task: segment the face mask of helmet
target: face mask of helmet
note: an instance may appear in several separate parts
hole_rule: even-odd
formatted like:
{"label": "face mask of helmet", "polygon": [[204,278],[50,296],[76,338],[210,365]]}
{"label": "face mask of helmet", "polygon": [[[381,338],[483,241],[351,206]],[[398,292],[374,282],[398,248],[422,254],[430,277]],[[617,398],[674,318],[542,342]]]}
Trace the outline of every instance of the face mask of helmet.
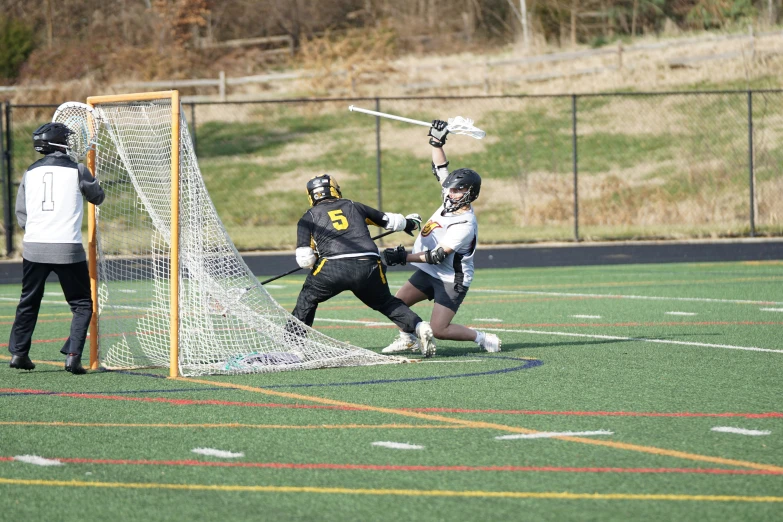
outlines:
{"label": "face mask of helmet", "polygon": [[[463,207],[468,205],[477,199],[480,191],[481,183],[481,178],[474,170],[461,168],[451,172],[444,181],[442,187],[443,187],[444,209],[448,212],[453,212]],[[449,196],[449,189],[453,188],[460,189],[466,189],[463,195],[457,200],[452,200]]]}
{"label": "face mask of helmet", "polygon": [[72,132],[68,127],[60,123],[46,123],[34,131],[32,136],[34,149],[41,154],[49,154],[58,151],[65,153],[69,150],[68,139]]}

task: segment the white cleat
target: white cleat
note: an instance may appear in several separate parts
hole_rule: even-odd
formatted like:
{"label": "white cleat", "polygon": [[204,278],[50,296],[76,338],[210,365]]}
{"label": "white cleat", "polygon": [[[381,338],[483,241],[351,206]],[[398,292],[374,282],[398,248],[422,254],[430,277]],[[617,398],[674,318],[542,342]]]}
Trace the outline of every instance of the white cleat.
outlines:
{"label": "white cleat", "polygon": [[417,351],[420,349],[419,342],[416,336],[404,332],[400,332],[400,336],[388,346],[382,349],[382,353],[387,354],[404,352]]}
{"label": "white cleat", "polygon": [[436,346],[434,340],[434,336],[430,323],[422,321],[416,326],[416,333],[419,342],[421,353],[426,358],[434,357],[436,350]]}
{"label": "white cleat", "polygon": [[493,353],[501,351],[501,341],[497,335],[492,333],[485,333],[484,341],[481,346],[488,352]]}

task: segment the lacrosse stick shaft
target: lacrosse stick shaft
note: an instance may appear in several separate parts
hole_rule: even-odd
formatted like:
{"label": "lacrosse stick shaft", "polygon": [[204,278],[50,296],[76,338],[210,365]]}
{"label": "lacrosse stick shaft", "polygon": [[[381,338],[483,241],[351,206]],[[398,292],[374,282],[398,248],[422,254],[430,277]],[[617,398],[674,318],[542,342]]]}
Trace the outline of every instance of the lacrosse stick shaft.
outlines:
{"label": "lacrosse stick shaft", "polygon": [[[262,285],[266,284],[301,270],[302,270],[302,267],[298,267],[288,271],[284,273],[265,280],[260,283]],[[394,230],[391,230],[371,238],[373,241],[381,238],[391,234],[395,232]]]}
{"label": "lacrosse stick shaft", "polygon": [[357,107],[351,105],[349,107],[349,111],[360,112],[372,115],[386,118],[427,127],[431,127],[432,123],[407,118],[385,113],[369,110]]}

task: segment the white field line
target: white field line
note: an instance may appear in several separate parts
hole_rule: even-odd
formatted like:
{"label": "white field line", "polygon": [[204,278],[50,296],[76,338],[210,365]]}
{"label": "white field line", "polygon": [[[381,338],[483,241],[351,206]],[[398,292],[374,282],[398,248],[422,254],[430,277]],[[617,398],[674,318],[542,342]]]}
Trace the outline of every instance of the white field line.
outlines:
{"label": "white field line", "polygon": [[548,438],[563,436],[585,436],[608,435],[612,435],[613,431],[603,430],[598,430],[594,431],[586,431],[576,432],[572,431],[558,432],[541,432],[525,434],[517,434],[498,436],[494,438],[497,440],[508,440],[525,439]]}
{"label": "white field line", "polygon": [[760,311],[771,312],[783,312],[783,308],[760,308]]}
{"label": "white field line", "polygon": [[194,453],[204,455],[217,457],[222,458],[237,458],[244,457],[244,453],[238,453],[210,448],[195,448],[191,450]]}
{"label": "white field line", "polygon": [[602,317],[599,315],[572,315],[569,317],[576,318],[595,319],[599,319]]}
{"label": "white field line", "polygon": [[744,304],[769,305],[783,305],[783,302],[744,300],[733,300],[706,298],[647,296],[610,294],[565,293],[559,292],[528,291],[514,290],[476,289],[471,288],[471,292],[495,293],[500,294],[510,294],[533,295],[563,297],[585,297],[596,298],[619,299],[651,300],[666,301],[712,302],[717,303]]}
{"label": "white field line", "polygon": [[421,364],[444,363],[475,363],[473,362],[482,363],[487,361],[485,360],[473,360],[469,359],[465,360],[435,360],[429,359],[427,360],[422,360],[418,363]]}
{"label": "white field line", "polygon": [[373,446],[391,448],[391,449],[412,450],[418,450],[426,448],[420,445],[415,445],[411,444],[394,442],[388,441],[378,441],[372,443]]}
{"label": "white field line", "polygon": [[764,430],[753,430],[740,428],[730,427],[714,427],[710,431],[716,432],[731,433],[744,435],[755,436],[770,435],[772,431]]}
{"label": "white field line", "polygon": [[58,460],[53,459],[49,459],[42,457],[34,455],[23,455],[19,456],[14,456],[13,460],[23,462],[40,466],[61,466],[65,464]]}
{"label": "white field line", "polygon": [[687,316],[696,316],[697,314],[698,313],[685,312],[671,311],[669,312],[665,312],[666,315]]}
{"label": "white field line", "polygon": [[783,353],[783,350],[754,347],[692,342],[661,339],[642,338],[604,335],[586,334],[563,332],[543,331],[523,329],[512,329],[484,328],[488,331],[515,333],[524,333],[540,335],[548,335],[572,337],[613,340],[634,341],[688,346],[692,346],[716,348],[775,353]]}

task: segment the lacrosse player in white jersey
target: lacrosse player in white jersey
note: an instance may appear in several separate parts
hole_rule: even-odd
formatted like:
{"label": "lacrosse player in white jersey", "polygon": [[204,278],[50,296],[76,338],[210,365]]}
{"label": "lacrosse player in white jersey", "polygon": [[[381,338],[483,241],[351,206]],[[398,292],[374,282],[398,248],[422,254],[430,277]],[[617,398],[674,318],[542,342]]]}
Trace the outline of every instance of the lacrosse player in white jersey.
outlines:
{"label": "lacrosse player in white jersey", "polygon": [[30,371],[36,367],[29,356],[32,336],[37,320],[46,280],[51,272],[56,273],[73,315],[70,328],[70,334],[60,351],[66,356],[65,370],[73,374],[85,374],[81,359],[87,332],[92,315],[92,302],[88,266],[82,242],[83,198],[96,205],[103,202],[105,195],[98,182],[86,166],[73,160],[68,154],[68,139],[72,131],[63,123],[46,123],[33,132],[34,149],[45,156],[31,165],[25,173],[19,187],[15,209],[19,225],[24,230],[22,291],[11,332],[8,348],[12,355],[9,367]]}
{"label": "lacrosse player in white jersey", "polygon": [[[497,335],[476,330],[452,323],[453,319],[466,295],[473,278],[474,266],[473,259],[478,241],[478,224],[471,204],[480,195],[481,177],[475,171],[465,168],[456,169],[449,174],[447,160],[443,147],[448,133],[446,121],[434,120],[429,133],[429,142],[432,147],[432,171],[442,188],[442,204],[422,228],[410,254],[402,246],[386,249],[383,254],[387,265],[412,264],[418,269],[395,295],[409,306],[426,299],[435,301],[430,324],[436,339],[460,341],[472,341],[488,352],[500,352],[501,342]],[[417,338],[401,331],[400,337],[381,351],[387,353],[419,350]],[[429,355],[435,355],[434,342]]]}

